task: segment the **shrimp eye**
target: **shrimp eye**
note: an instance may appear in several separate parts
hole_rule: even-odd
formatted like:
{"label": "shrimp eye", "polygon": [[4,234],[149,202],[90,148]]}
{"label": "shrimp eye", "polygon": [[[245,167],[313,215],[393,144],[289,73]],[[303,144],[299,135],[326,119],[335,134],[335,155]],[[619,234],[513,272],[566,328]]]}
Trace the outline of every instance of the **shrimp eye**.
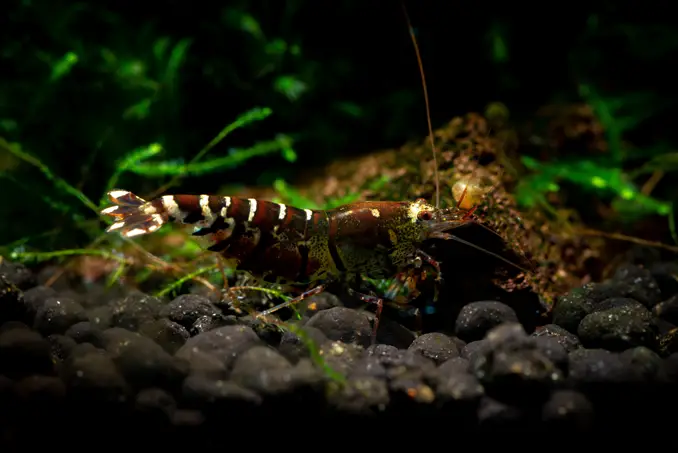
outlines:
{"label": "shrimp eye", "polygon": [[423,221],[427,221],[431,220],[433,216],[431,212],[429,211],[420,211],[418,214],[418,219]]}

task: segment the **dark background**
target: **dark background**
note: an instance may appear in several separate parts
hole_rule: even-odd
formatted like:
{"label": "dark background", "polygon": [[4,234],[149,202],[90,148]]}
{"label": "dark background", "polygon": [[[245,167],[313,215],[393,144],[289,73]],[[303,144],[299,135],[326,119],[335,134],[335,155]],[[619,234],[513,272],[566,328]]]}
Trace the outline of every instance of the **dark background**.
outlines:
{"label": "dark background", "polygon": [[[416,58],[400,1],[332,1],[131,2],[127,1],[68,2],[28,0],[3,2],[1,37],[0,136],[41,160],[57,176],[77,187],[97,204],[118,160],[131,150],[157,141],[166,149],[160,160],[191,158],[227,124],[252,107],[271,107],[272,117],[233,133],[209,155],[226,155],[230,147],[246,147],[280,133],[292,136],[298,160],[290,163],[277,154],[252,160],[235,170],[184,179],[178,188],[192,193],[217,191],[225,185],[269,185],[278,177],[292,184],[302,169],[315,167],[340,157],[396,146],[426,136],[426,114]],[[578,85],[585,82],[611,98],[641,91],[646,96],[628,108],[644,118],[624,137],[635,143],[635,157],[624,164],[632,169],[644,157],[670,151],[675,141],[676,94],[678,35],[670,2],[523,2],[407,1],[407,8],[418,38],[428,82],[434,128],[467,111],[482,111],[490,101],[506,103],[515,124],[528,121],[540,107],[581,102]],[[59,234],[29,240],[33,246],[56,247],[83,242],[73,218],[96,218],[74,198],[61,194],[41,172],[0,150],[1,244],[8,244],[58,226]],[[191,42],[177,70],[171,75],[165,60],[154,57],[154,47],[163,37],[173,46],[185,38]],[[118,185],[145,193],[158,188],[166,179],[151,179],[127,173]],[[76,53],[79,61],[57,81],[49,81],[55,66],[68,51]],[[123,113],[132,106],[151,98],[150,109],[137,118],[124,118]],[[305,88],[296,98],[277,86],[290,79]],[[44,200],[45,193],[53,196],[52,205]],[[573,155],[586,157],[584,151],[573,150]]]}

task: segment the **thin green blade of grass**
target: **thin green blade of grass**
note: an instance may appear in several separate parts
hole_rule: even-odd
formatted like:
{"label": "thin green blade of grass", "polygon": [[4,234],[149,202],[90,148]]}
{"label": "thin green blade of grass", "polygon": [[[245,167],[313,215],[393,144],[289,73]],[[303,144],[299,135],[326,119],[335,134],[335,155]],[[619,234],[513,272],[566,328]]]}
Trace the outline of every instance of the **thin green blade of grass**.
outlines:
{"label": "thin green blade of grass", "polygon": [[176,87],[176,82],[179,69],[186,57],[188,49],[192,43],[190,39],[182,39],[172,48],[165,71],[164,80],[169,89],[173,91]]}
{"label": "thin green blade of grass", "polygon": [[183,171],[178,171],[174,170],[170,173],[164,173],[161,175],[173,175],[173,178],[162,188],[165,190],[178,182],[182,176],[188,173],[188,167],[195,164],[201,159],[218,144],[226,138],[229,134],[238,129],[258,121],[262,121],[272,114],[272,110],[266,107],[262,108],[257,107],[237,117],[235,121],[228,125],[223,129],[202,149],[186,164],[182,166],[185,167]]}
{"label": "thin green blade of grass", "polygon": [[94,249],[69,249],[50,252],[25,252],[17,251],[10,253],[10,258],[14,260],[25,262],[30,261],[36,261],[38,262],[45,261],[56,258],[60,258],[76,256],[97,256],[124,264],[126,263],[126,259],[111,252],[106,250]]}
{"label": "thin green blade of grass", "polygon": [[0,137],[0,147],[3,148],[25,162],[35,167],[42,172],[45,177],[54,184],[56,188],[76,198],[93,211],[98,213],[98,208],[85,194],[61,178],[57,176],[44,164],[40,160],[28,153],[20,149],[18,145],[7,142],[4,138]]}
{"label": "thin green blade of grass", "polygon": [[69,74],[72,68],[78,63],[79,59],[77,54],[73,52],[67,52],[62,58],[53,65],[52,70],[50,77],[50,82],[54,82],[64,77]]}
{"label": "thin green blade of grass", "polygon": [[161,290],[156,293],[156,297],[162,297],[168,294],[174,290],[179,288],[186,282],[192,280],[197,277],[203,274],[216,270],[219,267],[215,265],[214,266],[210,266],[199,269],[175,281]]}
{"label": "thin green blade of grass", "polygon": [[[169,161],[137,163],[129,167],[128,171],[142,176],[151,177],[173,176],[175,180],[183,176],[197,176],[222,170],[235,168],[252,158],[266,155],[278,152],[285,146],[277,140],[259,142],[250,148],[240,149],[236,150],[230,155],[212,159],[205,161],[185,164],[180,162]],[[172,184],[165,185],[165,189]]]}
{"label": "thin green blade of grass", "polygon": [[[115,172],[111,176],[106,186],[106,193],[115,188],[121,175],[141,162],[157,155],[163,151],[162,145],[155,143],[152,144],[144,147],[137,148],[127,154],[117,163]],[[100,201],[100,206],[102,206],[108,203],[105,194]]]}

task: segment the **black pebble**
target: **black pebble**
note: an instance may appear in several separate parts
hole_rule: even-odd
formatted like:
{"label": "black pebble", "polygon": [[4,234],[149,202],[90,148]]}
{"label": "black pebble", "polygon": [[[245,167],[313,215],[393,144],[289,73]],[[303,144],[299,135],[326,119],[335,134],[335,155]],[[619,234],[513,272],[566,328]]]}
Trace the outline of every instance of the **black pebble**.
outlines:
{"label": "black pebble", "polygon": [[36,332],[28,329],[20,328],[15,328],[5,331],[0,334],[0,373],[12,378],[35,374],[52,374],[54,368],[51,355],[51,350],[49,342]]}
{"label": "black pebble", "polygon": [[651,313],[640,303],[635,302],[592,313],[586,316],[581,322],[578,329],[579,337],[585,347],[592,349],[600,348],[615,351],[620,351],[637,346],[646,346],[652,348],[656,347],[657,328],[652,319]]}
{"label": "black pebble", "polygon": [[214,329],[220,327],[227,325],[231,325],[235,323],[232,319],[227,319],[219,314],[214,314],[210,315],[204,315],[200,317],[194,322],[190,328],[189,332],[191,336],[194,336]]}
{"label": "black pebble", "polygon": [[650,270],[644,268],[633,264],[625,264],[618,267],[614,275],[612,280],[623,283],[627,285],[624,296],[636,299],[648,308],[651,308],[659,302],[662,297],[662,293]]}
{"label": "black pebble", "polygon": [[633,372],[636,382],[670,382],[664,368],[664,362],[660,356],[655,352],[645,347],[640,346],[622,352],[619,356],[620,360]]}
{"label": "black pebble", "polygon": [[80,322],[73,325],[66,331],[65,335],[73,339],[78,343],[89,343],[98,348],[104,348],[104,342],[103,331],[89,322],[85,320],[84,322]]}
{"label": "black pebble", "polygon": [[329,339],[346,343],[354,343],[366,347],[370,345],[371,341],[372,329],[366,315],[356,310],[343,307],[335,307],[316,313],[306,324],[307,326],[314,327],[322,331]]}
{"label": "black pebble", "polygon": [[35,315],[35,311],[31,309],[30,305],[25,302],[24,296],[18,287],[8,280],[4,275],[0,274],[0,324],[10,321],[18,321],[31,324]]}
{"label": "black pebble", "polygon": [[553,309],[552,314],[553,323],[573,334],[577,335],[580,322],[583,318],[594,311],[594,302],[590,297],[590,293],[592,289],[592,285],[585,285],[584,287],[575,289],[571,291],[567,294],[556,299]]}
{"label": "black pebble", "polygon": [[313,342],[312,347],[319,348],[329,340],[321,330],[308,325],[298,328],[303,331],[304,339],[300,338],[297,334],[287,331],[282,336],[278,350],[284,356],[292,363],[297,363],[302,357],[309,357],[310,351],[307,342]]}
{"label": "black pebble", "polygon": [[674,325],[678,325],[678,294],[677,294],[658,304],[653,308],[653,314],[668,322],[672,323]]}
{"label": "black pebble", "polygon": [[40,308],[42,307],[47,299],[58,296],[58,293],[53,288],[40,285],[32,288],[24,292],[24,301],[32,317],[29,325],[32,325],[35,317]]}
{"label": "black pebble", "polygon": [[500,302],[492,301],[481,301],[467,304],[461,310],[457,318],[455,326],[455,332],[458,337],[467,342],[477,341],[485,337],[486,333],[491,329],[503,323],[510,322],[518,322],[517,315],[513,309],[507,305]]}
{"label": "black pebble", "polygon": [[148,423],[149,419],[157,422],[169,424],[177,408],[177,403],[175,399],[171,394],[160,388],[149,388],[141,390],[136,396],[135,403],[135,409],[139,414],[144,416],[143,422]]}
{"label": "black pebble", "polygon": [[204,316],[217,316],[221,313],[207,298],[199,295],[188,294],[177,297],[161,309],[160,316],[165,317],[183,326],[187,329],[191,329],[194,323],[200,318]]}
{"label": "black pebble", "polygon": [[456,342],[448,336],[441,333],[428,333],[417,337],[408,349],[412,351],[417,352],[439,364],[455,357],[459,357],[459,351]]}
{"label": "black pebble", "polygon": [[555,431],[562,433],[570,433],[588,431],[592,429],[595,418],[594,410],[593,406],[586,396],[579,392],[570,390],[558,390],[552,393],[548,401],[544,404],[542,412],[542,419],[546,424],[546,428]]}
{"label": "black pebble", "polygon": [[558,342],[568,353],[581,347],[582,347],[581,343],[578,337],[565,329],[555,324],[548,324],[539,329],[532,334],[532,336],[539,337],[544,337],[555,338]]}
{"label": "black pebble", "polygon": [[110,356],[97,350],[79,354],[71,354],[65,365],[64,379],[69,389],[69,395],[78,401],[91,407],[99,403],[105,403],[120,404],[125,402],[129,396],[129,389],[125,380]]}
{"label": "black pebble", "polygon": [[461,349],[460,357],[464,358],[470,361],[472,361],[490,345],[487,339],[470,342],[465,346]]}
{"label": "black pebble", "polygon": [[176,359],[170,355],[159,345],[152,340],[137,333],[120,328],[111,328],[103,332],[105,348],[127,381],[136,388],[155,387],[165,388],[170,390],[178,388],[186,374],[187,368],[182,361]]}
{"label": "black pebble", "polygon": [[525,429],[523,423],[528,416],[523,409],[495,399],[486,395],[481,398],[478,408],[477,415],[479,426],[486,432],[490,432],[497,431],[504,432],[515,429],[517,430],[521,428]]}
{"label": "black pebble", "polygon": [[623,383],[628,381],[633,375],[621,359],[619,355],[603,349],[578,349],[569,354],[570,363],[568,379],[577,384]]}
{"label": "black pebble", "polygon": [[175,357],[185,360],[190,364],[190,374],[208,376],[212,378],[223,378],[227,377],[231,367],[237,356],[252,347],[261,345],[262,341],[251,328],[244,326],[224,326],[198,335],[189,339],[176,353]]}
{"label": "black pebble", "polygon": [[[297,372],[295,368],[288,360],[275,350],[266,346],[256,346],[246,351],[236,359],[230,378],[236,383],[263,395],[272,395],[291,392],[302,385],[301,380],[305,378],[318,379],[318,375],[312,373],[309,369],[306,376]],[[306,362],[300,361],[300,364]]]}
{"label": "black pebble", "polygon": [[360,377],[351,378],[341,384],[336,384],[330,383],[328,393],[327,400],[330,407],[342,414],[365,416],[375,415],[384,411],[389,403],[390,399],[388,386],[384,380],[371,377],[360,376]]}
{"label": "black pebble", "polygon": [[675,278],[678,276],[678,262],[660,262],[652,264],[649,268],[650,272],[659,286],[663,299],[678,295],[678,279]]}
{"label": "black pebble", "polygon": [[150,323],[144,325],[140,328],[140,332],[154,341],[162,347],[170,354],[175,354],[178,349],[190,338],[189,332],[181,325],[166,318],[161,318]]}
{"label": "black pebble", "polygon": [[27,290],[37,285],[37,277],[27,267],[20,263],[9,262],[5,257],[0,260],[0,276],[4,277],[5,279],[23,291]]}
{"label": "black pebble", "polygon": [[559,360],[557,348],[564,352],[561,346],[554,340],[547,348],[539,344],[545,339],[528,336],[521,325],[516,323],[506,323],[491,330],[487,335],[488,344],[469,362],[474,374],[490,393],[505,401],[519,402],[525,404],[534,401],[540,401],[546,398],[550,390],[564,381],[564,375],[560,368],[550,358],[555,356]]}
{"label": "black pebble", "polygon": [[138,292],[134,292],[126,297],[114,301],[111,305],[111,316],[110,325],[114,327],[119,327],[133,331],[137,331],[141,325],[151,322],[156,319],[163,304],[161,300],[155,297]]}
{"label": "black pebble", "polygon": [[468,404],[478,401],[484,394],[484,388],[480,382],[470,371],[470,364],[468,360],[459,357],[448,360],[438,367],[439,374],[436,389],[436,394],[440,401],[448,410],[453,409],[468,409],[465,407],[459,407],[460,403]]}
{"label": "black pebble", "polygon": [[50,345],[51,354],[54,360],[60,362],[65,360],[71,353],[77,344],[73,338],[58,334],[54,334],[47,337],[47,339]]}
{"label": "black pebble", "polygon": [[33,327],[44,335],[57,334],[63,334],[73,325],[79,322],[87,321],[87,317],[84,308],[79,304],[71,299],[58,296],[47,299],[37,313]]}
{"label": "black pebble", "polygon": [[232,382],[219,379],[214,379],[204,376],[192,375],[185,379],[182,386],[181,398],[188,408],[201,410],[208,415],[213,414],[231,416],[235,414],[240,417],[250,414],[252,410],[261,404],[263,398],[256,393]]}
{"label": "black pebble", "polygon": [[104,330],[112,326],[113,315],[113,311],[111,307],[107,306],[101,306],[99,307],[95,307],[87,310],[87,315],[90,322],[95,326],[102,330]]}

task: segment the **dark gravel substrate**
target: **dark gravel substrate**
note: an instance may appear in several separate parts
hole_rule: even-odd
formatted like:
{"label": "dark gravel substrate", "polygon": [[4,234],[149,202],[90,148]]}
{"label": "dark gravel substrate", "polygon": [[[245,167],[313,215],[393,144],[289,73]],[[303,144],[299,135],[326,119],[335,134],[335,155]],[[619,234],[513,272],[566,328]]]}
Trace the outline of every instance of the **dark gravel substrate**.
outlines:
{"label": "dark gravel substrate", "polygon": [[[369,346],[372,314],[344,307],[334,295],[316,296],[317,311],[301,321],[308,336],[315,340],[327,365],[348,378],[344,383],[336,382],[310,358],[308,349],[297,336],[226,315],[203,295],[182,295],[169,302],[136,292],[114,296],[93,289],[85,295],[39,286],[36,277],[23,266],[5,262],[0,265],[0,417],[3,444],[17,451],[47,438],[52,445],[78,445],[79,439],[97,436],[101,445],[127,444],[139,436],[152,436],[155,447],[176,445],[185,440],[192,446],[218,446],[225,436],[234,436],[234,427],[254,427],[252,434],[282,423],[296,426],[287,440],[316,431],[393,437],[392,428],[403,429],[402,437],[422,436],[421,431],[406,432],[424,420],[430,431],[443,438],[483,431],[539,432],[546,429],[562,442],[578,433],[629,432],[639,436],[676,427],[678,369],[678,289],[675,264],[662,262],[646,268],[628,264],[621,266],[612,280],[579,288],[559,300],[553,312],[552,323],[526,333],[512,308],[497,301],[479,301],[466,305],[457,316],[454,335],[427,333],[417,338],[405,329],[391,328],[392,344]],[[375,423],[389,419],[390,431],[377,431]],[[324,421],[324,417],[347,421],[341,426]]]}

